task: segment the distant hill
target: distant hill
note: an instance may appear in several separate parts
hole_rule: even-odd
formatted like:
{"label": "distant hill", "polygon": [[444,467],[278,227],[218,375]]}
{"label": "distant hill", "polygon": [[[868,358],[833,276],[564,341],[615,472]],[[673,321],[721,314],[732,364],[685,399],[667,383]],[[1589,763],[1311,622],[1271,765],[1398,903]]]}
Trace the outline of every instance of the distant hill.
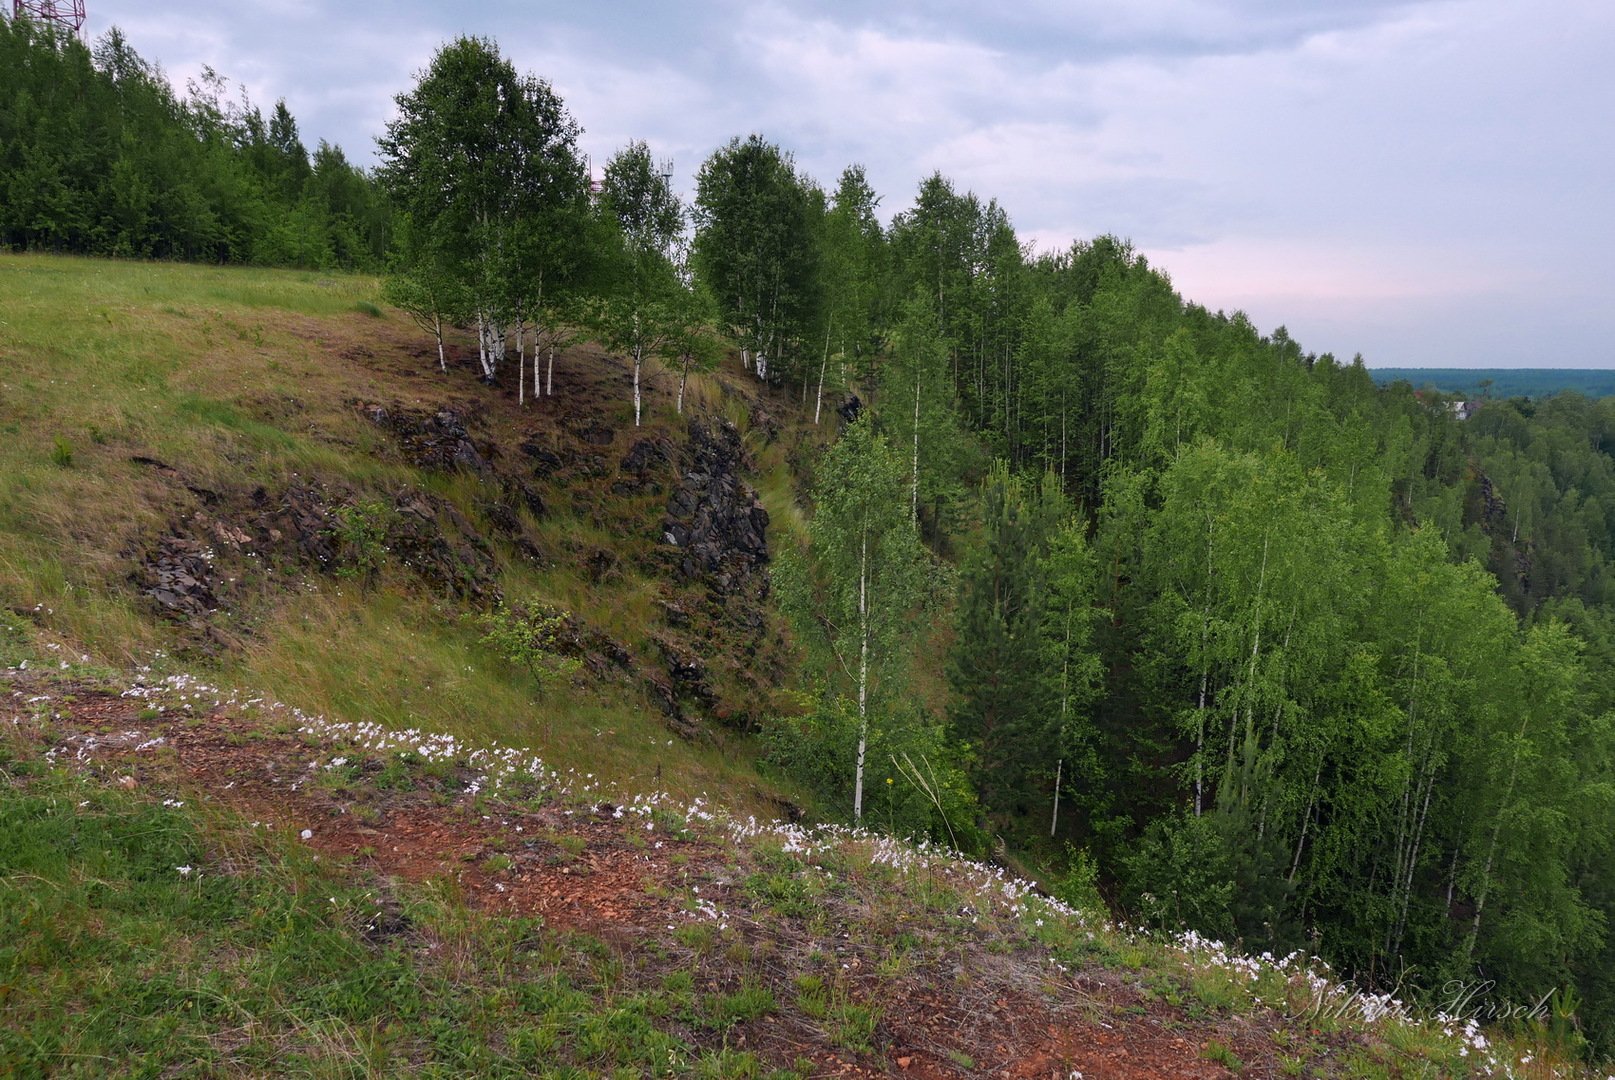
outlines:
{"label": "distant hill", "polygon": [[1403,379],[1416,388],[1434,387],[1442,392],[1465,397],[1543,397],[1564,391],[1574,391],[1594,398],[1615,395],[1615,370],[1583,369],[1453,369],[1431,368],[1374,368],[1371,374],[1376,383],[1384,386]]}

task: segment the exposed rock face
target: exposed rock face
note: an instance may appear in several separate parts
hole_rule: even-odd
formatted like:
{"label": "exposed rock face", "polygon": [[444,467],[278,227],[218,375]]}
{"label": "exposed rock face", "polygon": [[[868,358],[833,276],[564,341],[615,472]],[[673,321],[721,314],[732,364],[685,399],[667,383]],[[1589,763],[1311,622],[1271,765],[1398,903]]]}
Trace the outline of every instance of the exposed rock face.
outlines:
{"label": "exposed rock face", "polygon": [[235,547],[274,555],[287,562],[325,570],[336,570],[339,559],[334,513],[325,494],[311,487],[296,486],[273,496],[263,487],[256,488],[248,498],[253,509],[248,523],[254,536],[230,538],[220,535],[220,530],[231,528],[222,521],[213,523],[212,531]]}
{"label": "exposed rock face", "polygon": [[837,408],[837,412],[846,423],[853,423],[860,417],[864,405],[857,394],[849,393],[845,401]]}
{"label": "exposed rock face", "polygon": [[686,579],[708,576],[721,592],[730,592],[756,576],[768,559],[766,536],[769,517],[753,490],[739,475],[745,464],[745,454],[738,430],[726,420],[713,430],[697,419],[689,427],[688,465],[670,498],[664,525],[664,539],[682,551],[679,570]]}
{"label": "exposed rock face", "polygon": [[186,622],[205,620],[219,605],[213,589],[212,556],[203,543],[174,536],[161,538],[148,560],[137,569],[135,579],[146,596],[152,599],[165,614]]}
{"label": "exposed rock face", "polygon": [[231,607],[240,579],[256,573],[273,573],[273,564],[331,572],[340,562],[332,509],[324,492],[309,486],[294,486],[274,496],[261,487],[247,494],[222,495],[209,491],[202,499],[204,506],[172,526],[172,534],[160,537],[152,548],[138,560],[131,579],[162,613],[201,632],[214,612]]}
{"label": "exposed rock face", "polygon": [[655,638],[663,663],[644,677],[654,702],[667,714],[669,725],[687,738],[697,737],[704,717],[729,726],[748,727],[761,716],[776,674],[766,609],[769,517],[755,492],[740,476],[749,463],[738,430],[728,422],[691,421],[682,466],[669,498],[662,529],[675,578],[702,591],[673,593],[663,605],[668,632]]}
{"label": "exposed rock face", "polygon": [[471,439],[464,418],[456,410],[445,408],[432,413],[418,412],[395,406],[390,408],[377,404],[364,404],[359,409],[372,422],[396,435],[406,460],[419,467],[445,470],[459,468],[478,473],[490,472],[490,464]]}
{"label": "exposed rock face", "polygon": [[532,438],[520,444],[519,450],[533,462],[532,471],[534,477],[538,479],[551,479],[564,467],[565,461],[561,455]]}
{"label": "exposed rock face", "polygon": [[498,591],[494,583],[496,566],[490,549],[474,527],[454,506],[438,496],[406,488],[396,494],[394,500],[395,520],[387,531],[388,548],[405,563],[436,588],[469,600],[491,602],[497,599]]}
{"label": "exposed rock face", "polygon": [[646,437],[635,442],[619,464],[619,471],[622,477],[612,487],[618,494],[661,494],[664,489],[663,482],[674,473],[674,450],[666,440],[655,437]]}
{"label": "exposed rock face", "polygon": [[182,625],[193,643],[210,652],[234,646],[251,627],[239,621],[256,593],[288,587],[310,574],[365,572],[364,556],[342,538],[345,514],[369,513],[385,533],[375,541],[391,557],[410,567],[428,586],[473,602],[490,603],[498,599],[493,556],[469,521],[441,497],[411,489],[396,493],[391,503],[355,502],[353,496],[310,485],[296,485],[281,491],[257,490],[211,493],[199,508],[173,522],[148,550],[126,552],[135,564],[129,579],[162,614]]}

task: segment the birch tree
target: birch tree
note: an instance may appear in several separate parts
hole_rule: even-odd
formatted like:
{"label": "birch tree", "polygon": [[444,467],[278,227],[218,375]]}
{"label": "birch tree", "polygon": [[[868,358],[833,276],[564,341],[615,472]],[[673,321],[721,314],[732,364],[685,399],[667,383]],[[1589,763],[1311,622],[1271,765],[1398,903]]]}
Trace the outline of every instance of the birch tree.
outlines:
{"label": "birch tree", "polygon": [[814,424],[820,422],[827,376],[834,360],[841,378],[863,379],[871,373],[876,349],[875,331],[885,290],[888,263],[885,239],[876,211],[880,200],[868,183],[862,166],[854,165],[844,170],[823,223],[822,248],[824,289],[822,349],[820,354],[813,410]]}
{"label": "birch tree", "polygon": [[808,547],[800,558],[783,557],[776,575],[783,601],[796,615],[796,622],[831,656],[837,683],[856,704],[858,730],[852,801],[854,819],[861,820],[865,806],[864,777],[871,729],[900,697],[919,607],[925,594],[925,557],[902,497],[905,473],[902,458],[874,429],[870,418],[861,418],[847,429],[821,460],[814,490],[815,513],[808,526]]}
{"label": "birch tree", "polygon": [[683,207],[671,188],[671,166],[654,163],[646,143],[634,142],[617,153],[606,166],[601,196],[602,206],[616,224],[621,240],[621,266],[617,284],[600,304],[597,322],[609,345],[628,353],[632,367],[632,392],[635,426],[639,426],[642,413],[642,368],[647,357],[660,352],[681,329],[678,321],[689,314],[689,304],[678,294],[687,288],[677,274],[675,254],[684,222]]}
{"label": "birch tree", "polygon": [[819,259],[814,233],[810,185],[797,173],[791,156],[755,133],[744,140],[736,138],[712,154],[699,169],[693,213],[695,232],[693,255],[695,269],[716,302],[724,326],[741,348],[743,360],[762,379],[779,381],[792,375],[819,302]]}
{"label": "birch tree", "polygon": [[[382,162],[377,174],[400,213],[407,215],[417,233],[415,253],[432,253],[431,278],[445,275],[456,283],[477,326],[479,362],[484,380],[496,380],[509,329],[516,328],[523,348],[525,323],[545,306],[545,293],[564,272],[568,247],[580,238],[585,182],[576,148],[577,126],[544,80],[520,76],[489,39],[461,38],[440,48],[413,90],[396,97],[397,113],[378,142]],[[415,269],[408,261],[399,269],[407,275]]]}

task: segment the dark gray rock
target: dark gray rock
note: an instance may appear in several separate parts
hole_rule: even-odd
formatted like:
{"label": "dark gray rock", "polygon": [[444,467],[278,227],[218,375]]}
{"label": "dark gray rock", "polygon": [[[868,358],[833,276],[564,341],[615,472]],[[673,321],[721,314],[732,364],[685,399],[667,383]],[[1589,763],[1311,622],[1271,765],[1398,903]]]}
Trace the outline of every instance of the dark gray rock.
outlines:
{"label": "dark gray rock", "polygon": [[491,467],[485,456],[478,450],[469,433],[464,417],[457,410],[446,408],[429,413],[372,404],[362,404],[359,412],[376,425],[393,432],[407,461],[418,467],[442,470],[463,469],[480,474],[489,472]]}
{"label": "dark gray rock", "polygon": [[714,429],[698,420],[690,422],[686,469],[671,494],[663,527],[663,540],[683,552],[678,568],[685,578],[707,578],[727,592],[759,573],[768,560],[766,532],[769,519],[754,490],[740,477],[746,463],[745,451],[736,427],[724,420]]}

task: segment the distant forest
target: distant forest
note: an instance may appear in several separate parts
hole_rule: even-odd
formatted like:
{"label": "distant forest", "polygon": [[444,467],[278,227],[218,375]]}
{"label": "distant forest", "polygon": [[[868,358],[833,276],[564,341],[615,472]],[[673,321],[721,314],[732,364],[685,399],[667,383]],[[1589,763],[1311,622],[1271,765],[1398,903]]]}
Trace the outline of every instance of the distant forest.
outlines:
{"label": "distant forest", "polygon": [[[592,186],[569,113],[553,89],[477,38],[448,43],[399,101],[374,176],[303,150],[290,117],[230,106],[204,85],[182,102],[116,37],[87,49],[1,29],[0,170],[0,243],[15,247],[298,264],[388,265],[387,296],[441,341],[445,327],[475,331],[482,378],[539,395],[538,349],[580,328],[632,363],[636,423],[642,362],[685,373],[733,352],[794,426],[805,524],[771,529],[772,585],[798,650],[798,708],[761,722],[771,761],[862,822],[979,851],[1013,851],[1091,888],[1095,877],[1130,921],[1200,930],[1256,951],[1306,949],[1375,987],[1485,978],[1506,1001],[1554,1000],[1602,1054],[1615,1046],[1615,399],[1498,400],[1462,423],[1440,402],[1250,322],[1188,302],[1129,243],[1109,235],[1034,254],[1000,205],[933,173],[886,226],[862,169],[851,164],[827,191],[760,133],[733,139],[703,162],[686,206],[642,142],[623,147]],[[1520,393],[1491,372],[1493,399]]]}
{"label": "distant forest", "polygon": [[1399,381],[1406,382],[1415,389],[1432,389],[1463,400],[1518,397],[1541,398],[1564,392],[1575,392],[1594,399],[1615,395],[1615,370],[1543,368],[1501,369],[1371,368],[1370,373],[1378,385],[1387,386]]}

